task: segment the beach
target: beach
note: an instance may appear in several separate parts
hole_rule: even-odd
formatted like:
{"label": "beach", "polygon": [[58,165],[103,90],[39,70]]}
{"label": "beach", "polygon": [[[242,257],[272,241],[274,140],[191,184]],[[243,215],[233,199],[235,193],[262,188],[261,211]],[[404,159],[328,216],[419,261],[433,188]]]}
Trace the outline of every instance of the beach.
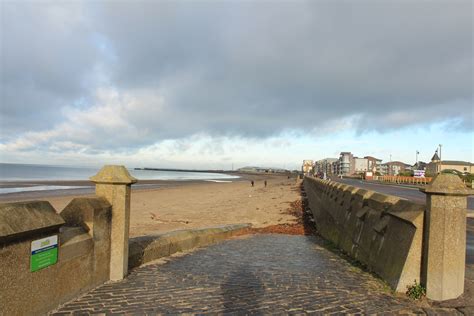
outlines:
{"label": "beach", "polygon": [[[294,223],[295,217],[287,212],[291,203],[300,199],[299,189],[294,178],[288,179],[286,175],[267,174],[257,175],[241,174],[239,179],[226,182],[198,181],[169,181],[149,180],[139,181],[131,196],[131,209],[130,232],[131,237],[191,228],[197,228],[228,224],[250,223],[257,228],[281,224]],[[25,192],[14,194],[0,195],[0,203],[34,200],[47,200],[59,213],[74,197],[93,196],[93,188],[89,181],[42,181],[48,185],[59,185],[82,186],[84,189]],[[255,183],[254,187],[250,186],[252,179]],[[263,186],[266,179],[267,187]]]}

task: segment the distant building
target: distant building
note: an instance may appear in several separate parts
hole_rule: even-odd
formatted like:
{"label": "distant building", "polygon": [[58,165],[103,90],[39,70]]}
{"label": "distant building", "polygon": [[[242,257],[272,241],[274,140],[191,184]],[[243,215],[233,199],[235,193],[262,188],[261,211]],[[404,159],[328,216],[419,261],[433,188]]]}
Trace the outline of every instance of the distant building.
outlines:
{"label": "distant building", "polygon": [[280,168],[270,168],[269,167],[268,172],[273,173],[286,173],[290,172],[289,170]]}
{"label": "distant building", "polygon": [[245,166],[247,167],[243,167],[236,170],[239,172],[244,173],[264,173],[268,170],[265,168],[249,166]]}
{"label": "distant building", "polygon": [[353,159],[354,169],[354,173],[358,174],[367,172],[368,171],[368,159],[366,158],[362,158],[354,157]]}
{"label": "distant building", "polygon": [[355,167],[354,164],[354,160],[353,156],[351,152],[341,152],[338,160],[335,164],[335,168],[333,170],[335,175],[350,175],[354,174]]}
{"label": "distant building", "polygon": [[335,175],[339,175],[339,171],[338,173],[339,167],[339,160],[336,161],[331,164],[332,170],[332,174]]}
{"label": "distant building", "polygon": [[382,159],[380,159],[370,156],[366,156],[363,158],[366,158],[368,162],[368,170],[369,172],[373,172],[375,174],[377,171],[379,174],[383,174],[382,167]]}
{"label": "distant building", "polygon": [[314,163],[314,173],[317,174],[322,174],[326,173],[326,175],[334,174],[333,173],[333,163],[334,163],[339,160],[336,158],[324,158],[326,159],[319,160]]}
{"label": "distant building", "polygon": [[290,172],[289,170],[278,168],[259,167],[249,166],[245,166],[247,167],[243,167],[236,170],[239,172],[244,173],[286,173]]}
{"label": "distant building", "polygon": [[427,163],[422,161],[418,161],[418,162],[414,164],[411,168],[413,170],[426,170],[427,165],[428,165]]}
{"label": "distant building", "polygon": [[407,164],[399,161],[391,161],[393,162],[388,162],[386,163],[387,167],[387,174],[390,175],[399,175],[401,171],[410,170],[410,165]]}
{"label": "distant building", "polygon": [[313,160],[303,160],[302,168],[302,172],[305,174],[312,174],[313,172]]}
{"label": "distant building", "polygon": [[426,168],[426,172],[431,175],[434,175],[444,170],[453,170],[457,171],[461,173],[474,173],[474,164],[470,162],[462,161],[444,160],[440,160],[440,159],[436,151],[432,158],[430,163],[427,164]]}
{"label": "distant building", "polygon": [[437,149],[434,154],[431,160],[431,162],[436,162],[434,163],[440,162],[441,159],[440,158],[438,155],[438,149]]}

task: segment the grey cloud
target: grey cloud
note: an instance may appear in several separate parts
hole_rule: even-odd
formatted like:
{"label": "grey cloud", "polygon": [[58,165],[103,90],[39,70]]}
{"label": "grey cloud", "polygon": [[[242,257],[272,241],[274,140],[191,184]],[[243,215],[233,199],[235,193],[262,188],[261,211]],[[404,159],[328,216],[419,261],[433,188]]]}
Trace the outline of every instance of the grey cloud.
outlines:
{"label": "grey cloud", "polygon": [[[466,126],[472,126],[472,116],[462,114],[472,106],[472,17],[471,2],[436,2],[330,3],[269,3],[166,3],[160,6],[146,5],[146,10],[126,3],[112,4],[104,9],[103,31],[111,41],[120,62],[114,74],[118,83],[125,89],[143,85],[164,91],[169,105],[159,122],[177,119],[173,127],[163,124],[171,134],[185,134],[204,129],[210,132],[265,136],[279,131],[283,128],[312,128],[319,119],[331,120],[350,115],[362,115],[373,120],[383,120],[388,114],[403,111],[408,114],[414,110],[419,114],[425,113],[426,122],[441,120],[460,115]],[[460,111],[436,111],[440,103],[445,105],[456,101]],[[376,129],[397,128],[405,124],[373,124]]]}
{"label": "grey cloud", "polygon": [[[102,131],[99,125],[91,133],[97,135],[95,147],[120,145],[124,147],[204,133],[220,136],[267,137],[285,130],[298,129],[309,131],[351,116],[358,116],[355,128],[360,132],[371,130],[384,131],[414,125],[457,119],[460,127],[473,130],[472,104],[473,92],[472,1],[384,1],[232,2],[205,2],[90,2],[83,21],[66,25],[67,39],[55,33],[61,44],[48,43],[47,49],[28,41],[15,42],[18,30],[9,35],[13,45],[10,54],[15,66],[7,77],[9,88],[1,95],[8,100],[2,106],[2,115],[14,124],[34,106],[53,116],[60,104],[69,105],[82,96],[89,97],[94,85],[84,85],[84,78],[97,62],[102,64],[110,84],[122,92],[132,95],[146,91],[163,97],[164,103],[159,107],[154,99],[146,100],[140,111],[126,114],[133,134],[124,141],[113,139],[114,131]],[[10,85],[9,80],[21,71],[18,60],[28,60],[28,56],[15,53],[29,47],[36,47],[31,55],[32,85],[28,86],[22,78],[21,84]],[[38,66],[48,52],[53,53],[51,73]],[[97,53],[97,44],[89,41],[98,33],[100,43],[108,45],[105,52]],[[42,93],[51,101],[32,102],[36,93]],[[27,102],[13,96],[23,86]],[[44,28],[37,31],[40,35],[49,31],[40,21],[32,21]],[[106,135],[107,140],[101,141],[100,135]],[[397,119],[405,114],[409,119]]]}
{"label": "grey cloud", "polygon": [[94,66],[99,56],[97,48],[93,44],[93,32],[89,29],[82,4],[75,2],[62,3],[38,2],[16,2],[2,1],[0,5],[1,23],[0,31],[1,47],[1,91],[0,122],[2,126],[2,138],[11,137],[23,131],[49,128],[61,119],[61,107],[72,106],[75,101],[88,96],[88,91],[94,83],[92,76]]}

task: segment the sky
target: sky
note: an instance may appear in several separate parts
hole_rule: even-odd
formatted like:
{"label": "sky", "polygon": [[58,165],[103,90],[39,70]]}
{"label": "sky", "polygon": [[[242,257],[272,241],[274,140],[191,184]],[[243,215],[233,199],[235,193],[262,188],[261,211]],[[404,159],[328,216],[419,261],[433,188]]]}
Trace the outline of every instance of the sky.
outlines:
{"label": "sky", "polygon": [[438,145],[442,143],[442,159],[474,161],[473,39],[473,1],[431,1],[198,1],[0,1],[0,162],[96,166],[104,164],[124,164],[130,167],[162,167],[228,169],[251,165],[299,169],[303,160],[338,156],[341,151],[350,151],[359,158],[370,154],[386,161],[391,159],[413,164],[419,151],[419,160],[429,161]]}

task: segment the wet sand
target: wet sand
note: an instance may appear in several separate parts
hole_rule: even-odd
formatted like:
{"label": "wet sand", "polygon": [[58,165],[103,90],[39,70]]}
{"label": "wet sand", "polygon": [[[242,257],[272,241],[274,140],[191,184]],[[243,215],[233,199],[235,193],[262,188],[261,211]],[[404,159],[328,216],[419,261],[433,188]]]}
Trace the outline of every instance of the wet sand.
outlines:
{"label": "wet sand", "polygon": [[[250,175],[242,174],[240,179],[232,179],[232,182],[183,181],[163,181],[153,180],[139,181],[132,191],[131,204],[131,225],[130,232],[131,236],[136,236],[182,229],[204,227],[217,225],[241,223],[250,223],[255,227],[263,227],[273,225],[291,223],[295,222],[295,217],[286,213],[290,207],[290,203],[299,200],[299,192],[295,178],[287,179],[287,175]],[[54,185],[85,186],[80,189],[16,193],[0,195],[0,203],[8,202],[34,200],[45,200],[50,202],[59,213],[75,196],[93,196],[93,185],[87,181],[39,181],[34,184]],[[255,180],[255,187],[251,187],[250,180]],[[264,180],[269,184],[264,188]]]}

